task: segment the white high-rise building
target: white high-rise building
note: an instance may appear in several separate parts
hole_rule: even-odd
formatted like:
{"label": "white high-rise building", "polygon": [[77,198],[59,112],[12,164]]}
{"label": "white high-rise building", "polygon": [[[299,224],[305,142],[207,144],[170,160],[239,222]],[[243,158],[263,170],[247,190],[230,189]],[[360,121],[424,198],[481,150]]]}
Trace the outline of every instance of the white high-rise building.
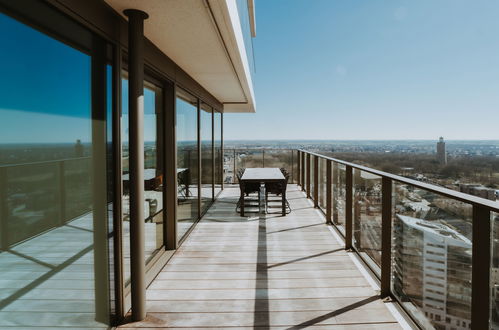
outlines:
{"label": "white high-rise building", "polygon": [[395,268],[394,288],[401,300],[409,300],[419,306],[427,320],[439,329],[454,330],[470,329],[471,293],[471,258],[472,244],[469,239],[445,224],[402,215],[396,215],[397,219],[394,230],[395,250],[394,264]]}

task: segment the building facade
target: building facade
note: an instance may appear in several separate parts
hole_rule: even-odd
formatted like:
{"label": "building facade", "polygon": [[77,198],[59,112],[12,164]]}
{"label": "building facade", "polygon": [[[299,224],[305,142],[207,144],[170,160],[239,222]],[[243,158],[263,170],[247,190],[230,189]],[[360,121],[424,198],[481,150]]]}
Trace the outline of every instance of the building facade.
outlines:
{"label": "building facade", "polygon": [[471,328],[469,306],[471,302],[471,256],[472,244],[470,240],[448,226],[434,221],[430,221],[397,214],[394,224],[394,239],[395,243],[394,252],[394,290],[402,300],[411,301],[420,308],[424,315],[436,329],[449,330],[462,330]]}
{"label": "building facade", "polygon": [[440,137],[436,147],[437,155],[437,159],[439,163],[444,165],[447,164],[447,156],[445,144],[444,139],[443,137]]}
{"label": "building facade", "polygon": [[255,112],[255,104],[252,77],[254,69],[251,39],[256,35],[253,0],[160,1],[96,0],[83,1],[53,0],[1,1],[0,6],[0,84],[0,269],[0,328],[14,326],[23,327],[109,328],[123,321],[129,311],[134,321],[145,317],[145,289],[204,213],[223,188],[223,114],[229,112]]}

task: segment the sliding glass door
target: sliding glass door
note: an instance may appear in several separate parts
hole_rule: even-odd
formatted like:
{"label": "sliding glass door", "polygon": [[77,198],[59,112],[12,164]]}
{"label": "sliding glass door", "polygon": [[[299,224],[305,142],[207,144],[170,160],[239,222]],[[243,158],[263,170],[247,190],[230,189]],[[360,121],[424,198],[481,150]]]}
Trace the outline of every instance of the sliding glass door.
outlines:
{"label": "sliding glass door", "polygon": [[113,278],[109,252],[113,213],[112,198],[112,175],[108,165],[112,163],[112,125],[108,125],[111,116],[112,98],[112,70],[108,56],[113,51],[105,42],[80,26],[53,12],[41,3],[31,3],[40,9],[41,18],[50,15],[53,21],[79,32],[71,42],[56,40],[57,31],[47,35],[4,14],[0,14],[0,124],[0,290],[0,328],[13,326],[22,328],[41,327],[51,328],[66,327],[107,328],[112,307],[110,282]]}
{"label": "sliding glass door", "polygon": [[[164,223],[166,216],[164,210],[164,165],[165,161],[164,144],[163,93],[161,85],[157,82],[144,81],[144,118],[143,122],[144,174],[144,213],[143,217],[146,243],[145,250],[145,256],[146,264],[153,260],[155,255],[165,246],[164,237]],[[121,123],[122,157],[122,246],[124,281],[125,285],[129,285],[130,277],[130,202],[129,141],[128,85],[127,72],[122,73],[122,110]]]}
{"label": "sliding glass door", "polygon": [[199,194],[198,145],[198,103],[197,98],[179,89],[178,88],[176,102],[176,123],[177,145],[177,162],[178,190],[177,225],[178,239],[180,240],[199,218],[199,203],[198,198]]}

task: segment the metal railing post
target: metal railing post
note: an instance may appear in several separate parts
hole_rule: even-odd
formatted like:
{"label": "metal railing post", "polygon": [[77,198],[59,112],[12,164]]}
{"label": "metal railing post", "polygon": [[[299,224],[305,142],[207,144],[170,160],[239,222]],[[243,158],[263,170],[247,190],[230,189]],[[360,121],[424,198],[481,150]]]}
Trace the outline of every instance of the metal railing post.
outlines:
{"label": "metal railing post", "polygon": [[391,286],[391,246],[392,200],[392,180],[383,176],[382,181],[382,210],[381,239],[381,289],[380,296],[383,298],[390,296]]}
{"label": "metal railing post", "polygon": [[472,280],[471,284],[472,288],[471,301],[471,325],[472,329],[489,329],[489,324],[490,310],[489,306],[490,300],[490,272],[491,250],[491,226],[490,211],[486,208],[475,205],[473,206],[472,231]]}
{"label": "metal railing post", "polygon": [[298,149],[297,154],[297,168],[298,182],[297,182],[299,186],[302,186],[301,175],[301,153]]}
{"label": "metal railing post", "polygon": [[305,175],[306,167],[305,160],[306,156],[304,152],[301,152],[301,172],[300,174],[302,186],[302,191],[305,191],[305,185],[306,187],[305,179]]}
{"label": "metal railing post", "polygon": [[236,180],[236,149],[233,149],[233,172],[232,183],[236,183],[235,178]]}
{"label": "metal railing post", "polygon": [[262,149],[262,167],[265,167],[265,149]]}
{"label": "metal railing post", "polygon": [[58,226],[63,226],[65,223],[66,215],[65,217],[66,209],[66,199],[65,182],[65,178],[64,174],[65,170],[64,161],[59,161],[57,164],[57,169],[59,198],[59,217]]}
{"label": "metal railing post", "polygon": [[310,158],[311,156],[308,152],[306,155],[306,165],[307,163],[306,170],[306,188],[307,198],[311,198],[311,194],[310,187],[311,187],[310,180]]}
{"label": "metal railing post", "polygon": [[314,201],[314,207],[318,208],[319,206],[319,186],[318,182],[319,176],[319,169],[318,171],[319,165],[319,157],[317,156],[313,156],[314,175],[313,179],[314,185],[313,197]]}
{"label": "metal railing post", "polygon": [[327,159],[326,162],[326,221],[328,224],[332,224],[332,188],[331,167],[332,163],[331,160]]}
{"label": "metal railing post", "polygon": [[353,196],[353,174],[352,167],[347,165],[346,168],[346,183],[345,187],[346,193],[345,218],[345,249],[350,250],[352,247],[352,237],[353,229],[352,218]]}

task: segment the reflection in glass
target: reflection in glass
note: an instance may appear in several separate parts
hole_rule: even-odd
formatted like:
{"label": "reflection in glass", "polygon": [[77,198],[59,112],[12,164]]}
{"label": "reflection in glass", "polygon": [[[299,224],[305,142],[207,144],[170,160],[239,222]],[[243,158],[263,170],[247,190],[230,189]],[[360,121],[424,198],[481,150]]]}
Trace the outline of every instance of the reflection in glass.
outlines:
{"label": "reflection in glass", "polygon": [[[451,324],[460,329],[469,328],[471,313],[472,211],[471,205],[407,185],[396,183],[394,187],[393,245],[392,262],[392,290],[395,295],[425,328],[435,327],[444,328]],[[460,328],[455,326],[461,324]]]}
{"label": "reflection in glass", "polygon": [[332,164],[333,177],[332,204],[332,209],[333,223],[336,224],[341,233],[345,236],[345,219],[346,197],[346,169],[345,165],[340,164],[334,161]]}
{"label": "reflection in glass", "polygon": [[204,212],[209,206],[213,198],[213,181],[214,177],[213,160],[213,148],[212,125],[212,108],[204,103],[201,103],[200,115],[201,141],[201,193],[201,211]]}
{"label": "reflection in glass", "polygon": [[198,139],[197,126],[197,115],[198,111],[197,106],[197,99],[191,95],[178,89],[176,101],[176,117],[177,151],[178,201],[177,214],[178,238],[181,239],[185,234],[199,218],[198,205],[199,188],[198,169],[198,150],[197,143]]}
{"label": "reflection in glass", "polygon": [[[106,145],[110,136],[101,133],[106,126],[105,117],[111,110],[97,106],[93,107],[91,87],[95,82],[100,86],[110,86],[109,82],[96,80],[110,78],[111,67],[105,65],[105,55],[97,51],[92,53],[98,61],[93,61],[91,56],[41,33],[0,13],[0,42],[4,51],[0,52],[0,248],[0,328],[15,326],[20,328],[43,327],[51,329],[62,326],[68,327],[107,328],[110,304],[109,299],[108,234],[111,230],[108,220],[107,195],[107,161],[112,158]],[[83,37],[92,40],[91,33],[80,28]],[[106,97],[110,100],[112,92],[109,88]],[[41,313],[51,317],[40,317]]]}
{"label": "reflection in glass", "polygon": [[[164,221],[163,206],[163,151],[162,144],[163,138],[162,111],[162,89],[149,82],[144,82],[144,213],[146,246],[145,247],[145,259],[147,264],[163,245],[163,225]],[[130,211],[129,178],[129,133],[128,98],[128,86],[127,73],[124,72],[122,82],[122,117],[121,121],[122,139],[122,166],[123,170],[122,179],[123,188],[122,205],[122,218],[124,278],[127,285],[130,280]]]}
{"label": "reflection in glass", "polygon": [[145,259],[147,264],[163,245],[163,225],[165,216],[163,210],[163,172],[164,166],[163,161],[164,157],[163,136],[162,103],[162,92],[161,88],[145,81],[144,86],[144,211],[146,244],[145,249]]}
{"label": "reflection in glass", "polygon": [[322,158],[318,158],[319,164],[318,163],[319,168],[319,174],[318,181],[319,187],[318,194],[319,202],[318,200],[319,206],[324,212],[326,209],[326,160]]}
{"label": "reflection in glass", "polygon": [[122,72],[122,96],[121,105],[122,109],[121,114],[121,150],[122,158],[121,156],[122,168],[122,185],[123,189],[122,202],[122,244],[123,276],[125,285],[129,285],[131,272],[130,265],[130,212],[128,183],[129,173],[129,127],[128,104],[128,87],[127,72]]}
{"label": "reflection in glass", "polygon": [[381,192],[381,177],[358,169],[353,169],[353,209],[352,213],[353,219],[353,243],[361,255],[368,255],[379,267],[381,263],[381,207],[382,203]]}

